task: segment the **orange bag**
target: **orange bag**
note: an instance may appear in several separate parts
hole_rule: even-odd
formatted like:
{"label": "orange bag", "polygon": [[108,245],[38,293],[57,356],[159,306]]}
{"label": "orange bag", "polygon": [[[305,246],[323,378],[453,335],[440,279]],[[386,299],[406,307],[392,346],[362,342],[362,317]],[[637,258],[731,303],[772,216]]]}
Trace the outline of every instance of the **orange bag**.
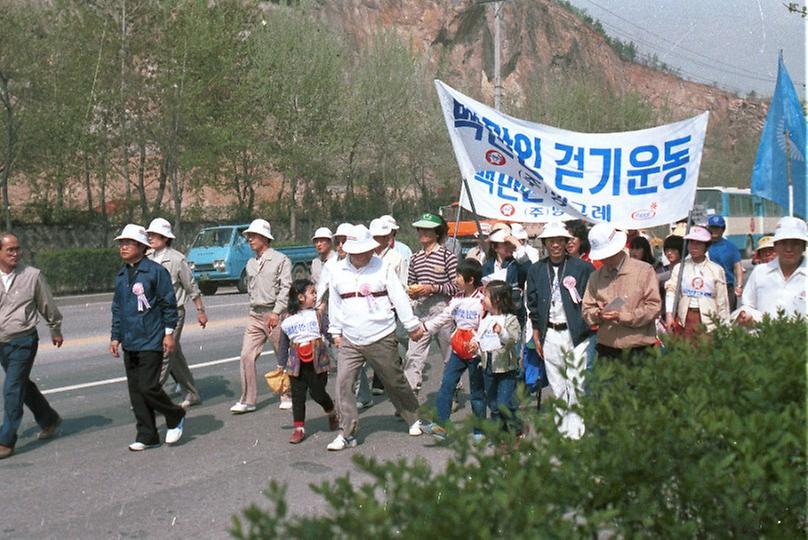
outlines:
{"label": "orange bag", "polygon": [[451,346],[454,353],[460,358],[464,360],[472,360],[476,355],[470,352],[469,347],[470,342],[476,331],[469,329],[460,329],[458,328],[451,337]]}

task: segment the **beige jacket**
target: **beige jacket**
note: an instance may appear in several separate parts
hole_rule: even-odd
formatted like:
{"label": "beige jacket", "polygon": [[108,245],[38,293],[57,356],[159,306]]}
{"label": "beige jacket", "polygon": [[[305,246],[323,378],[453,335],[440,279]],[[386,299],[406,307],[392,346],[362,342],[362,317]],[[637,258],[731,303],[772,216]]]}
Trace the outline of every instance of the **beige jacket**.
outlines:
{"label": "beige jacket", "polygon": [[149,258],[158,263],[168,270],[174,291],[178,308],[182,310],[188,298],[193,301],[201,297],[201,293],[195,280],[191,269],[184,255],[178,250],[168,247],[158,252],[153,250],[149,255]]}
{"label": "beige jacket", "polygon": [[291,273],[291,262],[289,258],[281,253],[271,248],[267,248],[260,258],[253,257],[248,260],[246,267],[247,281],[251,311],[266,311],[270,310],[277,314],[281,314],[287,309],[289,291],[292,282]]}
{"label": "beige jacket", "polygon": [[[611,347],[621,349],[652,345],[656,344],[656,330],[655,321],[662,305],[656,275],[653,267],[644,262],[632,259],[625,254],[623,261],[615,270],[611,270],[605,265],[591,275],[584,295],[582,307],[583,317],[589,325],[599,324],[597,336],[598,343]],[[600,321],[597,313],[618,297],[622,299],[623,303],[619,310],[619,319],[615,321]]]}
{"label": "beige jacket", "polygon": [[[689,255],[684,262],[684,274],[679,294],[680,298],[677,310],[678,319],[683,325],[692,300],[697,305],[700,311],[701,321],[709,331],[714,330],[716,326],[711,318],[716,317],[722,322],[728,322],[730,311],[724,270],[720,265],[708,260],[696,265]],[[670,279],[666,283],[666,312],[672,313],[675,300],[676,289],[682,264],[677,264],[672,270]]]}
{"label": "beige jacket", "polygon": [[19,265],[14,271],[14,277],[8,291],[0,280],[0,343],[8,343],[12,338],[35,333],[39,313],[44,317],[50,329],[51,337],[61,337],[61,328],[62,316],[56,305],[49,288],[39,269],[27,266]]}

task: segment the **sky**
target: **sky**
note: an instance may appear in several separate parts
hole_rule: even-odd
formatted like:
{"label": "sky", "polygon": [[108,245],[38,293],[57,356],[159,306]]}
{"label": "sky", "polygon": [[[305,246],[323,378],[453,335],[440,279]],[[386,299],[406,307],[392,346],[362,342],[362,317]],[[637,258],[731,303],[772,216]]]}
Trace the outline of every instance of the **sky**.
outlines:
{"label": "sky", "polygon": [[773,94],[777,72],[777,53],[782,48],[785,63],[798,94],[805,100],[806,62],[806,31],[808,20],[789,12],[784,5],[794,0],[570,0],[572,4],[585,10],[602,24],[607,33],[626,42],[633,41],[641,54],[656,55],[660,61],[679,69],[682,78],[716,85],[745,96],[753,91],[762,97]]}

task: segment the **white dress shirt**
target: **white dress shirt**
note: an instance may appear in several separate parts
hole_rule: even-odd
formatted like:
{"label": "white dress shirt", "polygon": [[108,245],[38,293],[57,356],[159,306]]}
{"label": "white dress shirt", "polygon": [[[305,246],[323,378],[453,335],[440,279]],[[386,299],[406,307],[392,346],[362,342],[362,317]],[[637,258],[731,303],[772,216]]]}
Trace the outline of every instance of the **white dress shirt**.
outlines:
{"label": "white dress shirt", "polygon": [[[366,266],[357,268],[350,263],[350,255],[329,269],[329,333],[335,336],[341,335],[356,345],[368,345],[377,341],[396,330],[396,315],[408,331],[414,331],[421,323],[414,315],[407,294],[397,275],[386,267],[381,259],[374,255]],[[346,294],[359,294],[348,298],[341,297]],[[387,293],[375,296],[371,293]]]}
{"label": "white dress shirt", "polygon": [[778,310],[784,310],[787,315],[799,314],[805,317],[808,312],[806,298],[808,287],[808,270],[804,256],[801,263],[788,279],[784,277],[778,259],[755,266],[745,285],[742,297],[742,307],[750,307],[764,314],[776,317]]}

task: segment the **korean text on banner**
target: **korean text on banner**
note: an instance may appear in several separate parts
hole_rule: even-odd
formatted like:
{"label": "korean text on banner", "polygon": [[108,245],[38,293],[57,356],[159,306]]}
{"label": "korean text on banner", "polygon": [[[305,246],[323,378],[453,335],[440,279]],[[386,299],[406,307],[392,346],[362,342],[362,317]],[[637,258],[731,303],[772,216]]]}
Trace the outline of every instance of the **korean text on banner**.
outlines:
{"label": "korean text on banner", "polygon": [[707,112],[687,120],[654,128],[629,132],[600,134],[577,133],[525,121],[505,115],[458,92],[437,79],[435,83],[458,164],[470,191],[463,190],[460,204],[470,210],[468,195],[473,198],[477,213],[486,217],[526,222],[545,222],[553,220],[577,218],[595,222],[610,222],[617,228],[636,229],[671,223],[686,217],[694,202],[708,118]]}

